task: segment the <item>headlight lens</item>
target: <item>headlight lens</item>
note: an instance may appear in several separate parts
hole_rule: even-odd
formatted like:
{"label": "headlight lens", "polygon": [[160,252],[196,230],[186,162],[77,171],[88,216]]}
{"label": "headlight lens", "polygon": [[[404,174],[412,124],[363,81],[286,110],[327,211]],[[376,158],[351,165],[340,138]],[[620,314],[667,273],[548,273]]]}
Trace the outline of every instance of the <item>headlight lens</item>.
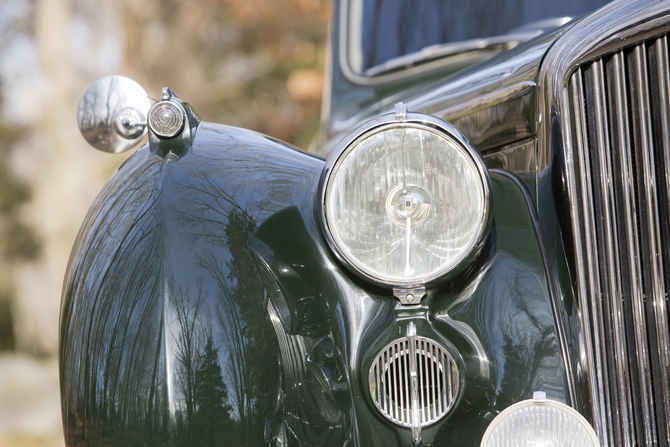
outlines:
{"label": "headlight lens", "polygon": [[410,114],[405,121],[395,121],[392,116],[377,121],[349,137],[346,146],[335,152],[323,182],[322,201],[324,226],[331,245],[344,261],[359,273],[382,284],[398,286],[425,285],[452,270],[479,246],[489,226],[490,181],[480,157],[463,136],[451,125],[428,115]]}
{"label": "headlight lens", "polygon": [[566,447],[570,446],[599,447],[599,442],[593,429],[585,419],[576,411],[567,405],[554,401],[534,398],[513,405],[507,408],[494,419],[486,431],[482,440],[481,447],[499,447],[512,445],[519,446],[545,446]]}

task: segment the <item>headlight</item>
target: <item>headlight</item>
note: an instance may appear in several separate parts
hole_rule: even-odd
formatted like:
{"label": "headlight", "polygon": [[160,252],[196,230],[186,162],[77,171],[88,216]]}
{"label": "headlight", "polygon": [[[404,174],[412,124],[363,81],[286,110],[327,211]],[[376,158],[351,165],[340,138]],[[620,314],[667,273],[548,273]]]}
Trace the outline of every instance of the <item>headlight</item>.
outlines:
{"label": "headlight", "polygon": [[490,179],[479,154],[455,127],[430,115],[398,113],[386,115],[368,122],[357,129],[340,143],[329,159],[321,183],[322,222],[328,243],[341,260],[355,272],[382,285],[405,287],[427,285],[453,272],[479,252],[490,227]]}
{"label": "headlight", "polygon": [[507,408],[494,419],[486,431],[482,440],[481,447],[516,446],[545,446],[566,447],[570,446],[599,447],[599,442],[593,429],[585,419],[578,412],[566,405],[555,401],[547,400],[544,393],[536,392],[533,399],[517,403]]}

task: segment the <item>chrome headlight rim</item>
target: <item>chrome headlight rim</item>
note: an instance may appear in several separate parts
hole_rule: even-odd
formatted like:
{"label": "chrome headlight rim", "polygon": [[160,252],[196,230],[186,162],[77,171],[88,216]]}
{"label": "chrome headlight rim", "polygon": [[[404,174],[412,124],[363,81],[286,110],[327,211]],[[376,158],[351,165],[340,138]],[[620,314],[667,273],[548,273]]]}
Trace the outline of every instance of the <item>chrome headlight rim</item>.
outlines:
{"label": "chrome headlight rim", "polygon": [[[393,113],[385,114],[364,123],[344,137],[333,150],[327,160],[321,176],[318,188],[318,219],[327,244],[336,258],[357,276],[384,288],[401,288],[428,287],[450,279],[463,271],[481,252],[489,235],[492,224],[492,187],[489,173],[480,155],[464,134],[453,125],[434,116],[421,113],[410,112],[401,120]],[[455,144],[460,150],[473,164],[481,182],[483,197],[483,210],[476,235],[468,246],[459,257],[436,272],[416,280],[407,280],[386,278],[372,273],[339,247],[327,217],[327,189],[336,167],[361,141],[379,132],[403,127],[412,127],[435,133]]]}

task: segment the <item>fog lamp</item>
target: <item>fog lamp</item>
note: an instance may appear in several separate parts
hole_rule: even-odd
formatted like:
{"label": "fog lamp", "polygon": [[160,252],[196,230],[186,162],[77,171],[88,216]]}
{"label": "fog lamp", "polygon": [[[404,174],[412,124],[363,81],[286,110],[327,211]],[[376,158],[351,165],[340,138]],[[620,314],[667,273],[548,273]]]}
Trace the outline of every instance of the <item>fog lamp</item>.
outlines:
{"label": "fog lamp", "polygon": [[562,403],[546,399],[544,393],[536,392],[533,399],[520,402],[509,407],[499,414],[491,423],[485,433],[480,447],[500,447],[512,445],[522,447],[566,447],[570,446],[591,447],[599,447],[599,442],[591,425],[574,409]]}
{"label": "fog lamp", "polygon": [[339,258],[356,273],[381,285],[400,287],[428,285],[457,270],[479,252],[490,227],[490,179],[479,154],[455,127],[430,115],[404,112],[386,115],[366,123],[343,140],[329,157],[321,183],[322,224],[328,243]]}

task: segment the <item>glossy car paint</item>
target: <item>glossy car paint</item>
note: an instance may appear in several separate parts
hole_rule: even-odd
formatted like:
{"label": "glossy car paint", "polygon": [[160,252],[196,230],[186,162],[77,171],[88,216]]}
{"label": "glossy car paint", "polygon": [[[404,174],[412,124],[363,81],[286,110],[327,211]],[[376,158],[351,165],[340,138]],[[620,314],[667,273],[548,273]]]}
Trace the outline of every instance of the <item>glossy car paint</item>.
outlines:
{"label": "glossy car paint", "polygon": [[370,80],[366,84],[351,78],[342,67],[343,47],[346,43],[342,37],[346,25],[343,21],[347,2],[343,1],[336,4],[331,45],[333,63],[327,69],[328,85],[322,113],[322,128],[314,146],[317,152],[326,155],[342,137],[362,122],[377,115],[391,112],[396,101],[406,101],[410,111],[432,114],[457,126],[482,153],[499,150],[501,146],[535,135],[537,131],[536,100],[536,80],[542,58],[555,39],[564,32],[564,28],[546,34],[493,57],[494,53],[488,52],[478,64],[442,63],[434,67],[430,65],[415,67],[421,69],[410,75],[405,72],[389,81],[382,82]]}
{"label": "glossy car paint", "polygon": [[477,446],[489,422],[504,408],[543,389],[551,399],[571,403],[553,308],[543,240],[538,231],[533,202],[521,183],[503,173],[492,173],[494,222],[485,250],[461,276],[430,290],[419,307],[402,306],[390,293],[351,275],[331,254],[319,229],[316,194],[324,160],[254,132],[192,120],[186,136],[164,141],[154,137],[115,172],[91,209],[76,241],[64,285],[60,347],[62,406],[67,445],[277,445],[334,446],[411,445],[411,430],[392,425],[375,410],[367,384],[368,366],[381,347],[402,335],[411,320],[416,323],[418,335],[434,338],[448,348],[458,363],[462,390],[450,415],[423,431],[424,445]]}

